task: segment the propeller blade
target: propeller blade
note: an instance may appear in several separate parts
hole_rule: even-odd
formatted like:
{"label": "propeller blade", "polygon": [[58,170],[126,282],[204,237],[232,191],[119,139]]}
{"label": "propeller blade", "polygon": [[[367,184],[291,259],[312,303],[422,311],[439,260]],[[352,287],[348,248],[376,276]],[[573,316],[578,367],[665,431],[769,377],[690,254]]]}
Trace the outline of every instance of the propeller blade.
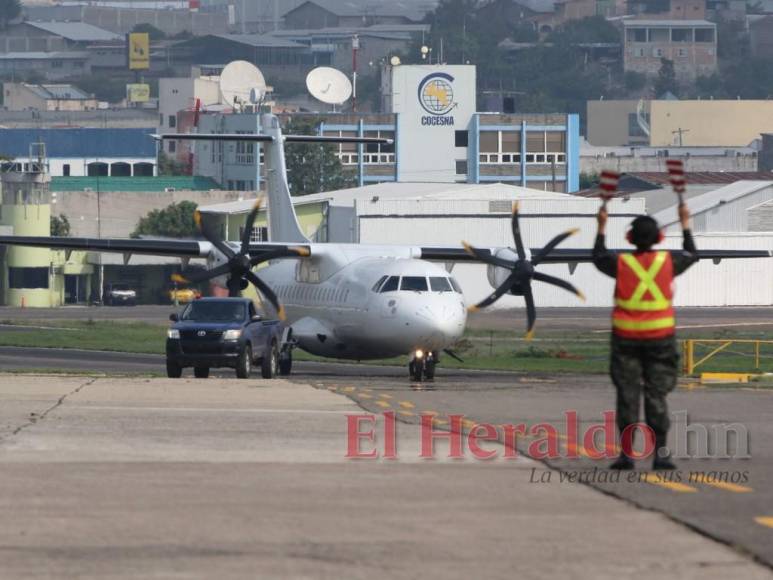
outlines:
{"label": "propeller blade", "polygon": [[534,334],[534,327],[536,320],[536,310],[530,281],[525,281],[523,284],[524,297],[527,309],[527,333],[525,339],[528,341],[532,339]]}
{"label": "propeller blade", "polygon": [[462,244],[466,252],[482,262],[495,266],[504,268],[511,270],[515,267],[515,263],[497,257],[477,249],[472,246],[465,241],[461,241]]}
{"label": "propeller blade", "polygon": [[296,257],[294,256],[306,257],[310,256],[310,252],[307,248],[301,247],[290,247],[264,252],[252,257],[250,260],[252,266],[275,259],[286,257]]}
{"label": "propeller blade", "polygon": [[252,209],[248,215],[242,235],[241,246],[241,254],[248,254],[249,245],[251,240],[251,236],[255,220],[262,206],[262,198],[258,197]]}
{"label": "propeller blade", "polygon": [[562,233],[556,236],[532,258],[532,265],[536,266],[562,242],[569,237],[579,232],[579,228],[573,228]]}
{"label": "propeller blade", "polygon": [[199,272],[195,271],[180,274],[180,273],[172,274],[171,279],[174,282],[181,284],[193,284],[204,281],[229,273],[231,269],[227,263],[212,269]]}
{"label": "propeller blade", "polygon": [[270,287],[260,279],[257,275],[250,271],[248,271],[245,276],[261,293],[272,305],[276,309],[278,318],[283,321],[286,319],[286,314],[283,306],[280,304],[276,295]]}
{"label": "propeller blade", "polygon": [[495,302],[510,290],[517,281],[517,278],[515,274],[511,274],[494,292],[481,302],[476,305],[468,307],[468,312],[475,312],[492,304]]}
{"label": "propeller blade", "polygon": [[518,212],[519,214],[519,204],[517,201],[513,203],[511,226],[517,254],[520,260],[525,260],[526,256],[521,236]]}
{"label": "propeller blade", "polygon": [[534,272],[533,279],[559,287],[572,293],[579,297],[583,301],[587,300],[586,299],[585,295],[578,289],[575,286],[568,282],[550,275],[539,272]]}
{"label": "propeller blade", "polygon": [[229,259],[233,258],[235,256],[235,252],[217,236],[213,232],[211,227],[203,218],[198,209],[194,213],[194,220],[199,230],[205,238],[223,254]]}

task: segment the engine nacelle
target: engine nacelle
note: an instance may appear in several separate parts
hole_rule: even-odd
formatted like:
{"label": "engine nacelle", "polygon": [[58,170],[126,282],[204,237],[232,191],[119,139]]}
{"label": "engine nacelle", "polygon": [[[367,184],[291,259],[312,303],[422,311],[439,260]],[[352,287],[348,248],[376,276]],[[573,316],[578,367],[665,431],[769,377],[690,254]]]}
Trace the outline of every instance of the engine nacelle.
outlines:
{"label": "engine nacelle", "polygon": [[[508,276],[512,273],[511,270],[496,266],[488,265],[487,268],[487,276],[491,287],[495,289],[502,285]],[[492,255],[498,258],[513,262],[517,261],[518,257],[515,251],[509,248],[501,248],[492,252]]]}

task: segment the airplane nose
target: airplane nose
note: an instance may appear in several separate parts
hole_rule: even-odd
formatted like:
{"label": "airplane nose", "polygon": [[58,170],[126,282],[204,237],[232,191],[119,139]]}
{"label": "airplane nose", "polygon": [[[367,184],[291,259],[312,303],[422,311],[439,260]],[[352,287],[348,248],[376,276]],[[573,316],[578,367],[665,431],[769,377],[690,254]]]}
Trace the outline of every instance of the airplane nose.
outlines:
{"label": "airplane nose", "polygon": [[420,330],[420,338],[426,348],[445,348],[462,336],[466,322],[466,310],[459,300],[438,302],[425,305],[416,311],[415,322],[415,327]]}

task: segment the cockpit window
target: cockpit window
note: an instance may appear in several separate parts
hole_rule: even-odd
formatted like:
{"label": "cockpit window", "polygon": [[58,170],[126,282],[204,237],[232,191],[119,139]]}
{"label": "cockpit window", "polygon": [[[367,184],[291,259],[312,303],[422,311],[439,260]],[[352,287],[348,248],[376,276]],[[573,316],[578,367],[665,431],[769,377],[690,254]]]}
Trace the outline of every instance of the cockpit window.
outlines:
{"label": "cockpit window", "polygon": [[380,289],[381,293],[397,291],[398,289],[400,278],[397,276],[390,276],[383,284]]}
{"label": "cockpit window", "polygon": [[429,277],[430,289],[435,292],[451,292],[452,288],[447,278],[443,277]]}
{"label": "cockpit window", "polygon": [[402,278],[400,287],[401,291],[415,291],[419,292],[423,291],[427,291],[427,279],[423,277],[410,276],[406,276]]}
{"label": "cockpit window", "polygon": [[450,283],[456,293],[462,294],[462,290],[457,281],[452,277],[450,278],[449,279]]}
{"label": "cockpit window", "polygon": [[374,292],[378,292],[381,286],[388,277],[388,276],[384,275],[376,282],[372,288],[373,293]]}

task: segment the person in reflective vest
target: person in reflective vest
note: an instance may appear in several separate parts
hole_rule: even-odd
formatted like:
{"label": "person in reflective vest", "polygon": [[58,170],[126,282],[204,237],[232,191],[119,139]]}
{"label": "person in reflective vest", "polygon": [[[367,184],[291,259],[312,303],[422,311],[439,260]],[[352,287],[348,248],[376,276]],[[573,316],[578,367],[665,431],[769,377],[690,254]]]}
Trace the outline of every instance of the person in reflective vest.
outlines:
{"label": "person in reflective vest", "polygon": [[621,452],[611,469],[633,469],[633,426],[639,421],[640,400],[643,394],[646,423],[654,437],[653,469],[674,469],[666,443],[670,423],[665,396],[676,386],[679,358],[675,335],[676,320],[673,307],[674,279],[699,259],[689,225],[690,214],[685,204],[680,203],[678,211],[683,231],[683,252],[658,251],[653,248],[664,239],[656,220],[648,216],[640,216],[633,220],[626,239],[636,247],[635,252],[616,254],[608,251],[605,244],[607,209],[602,207],[597,216],[598,232],[593,252],[594,264],[600,271],[616,280],[612,321],[610,373],[617,392],[617,423],[621,440]]}

